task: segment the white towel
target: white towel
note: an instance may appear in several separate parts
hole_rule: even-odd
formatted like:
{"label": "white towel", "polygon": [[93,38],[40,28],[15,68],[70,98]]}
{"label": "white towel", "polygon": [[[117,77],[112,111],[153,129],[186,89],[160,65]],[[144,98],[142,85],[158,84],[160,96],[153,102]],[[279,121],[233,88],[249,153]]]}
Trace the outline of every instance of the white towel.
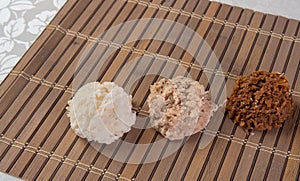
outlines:
{"label": "white towel", "polygon": [[214,1],[219,2],[235,6],[239,6],[239,7],[251,9],[255,11],[259,11],[265,13],[282,16],[289,18],[294,19],[300,20],[300,12],[299,7],[300,9],[300,0],[211,0]]}

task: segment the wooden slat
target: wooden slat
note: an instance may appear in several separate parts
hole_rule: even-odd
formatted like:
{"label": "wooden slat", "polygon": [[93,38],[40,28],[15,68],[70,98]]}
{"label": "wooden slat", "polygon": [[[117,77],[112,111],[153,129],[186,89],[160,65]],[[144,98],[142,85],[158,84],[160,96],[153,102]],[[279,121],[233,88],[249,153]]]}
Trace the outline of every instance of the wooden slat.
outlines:
{"label": "wooden slat", "polygon": [[[124,17],[125,16],[118,16],[118,18],[116,18],[116,21],[118,21],[117,19],[121,18],[121,19],[125,18],[127,19],[129,18],[131,13],[135,15],[133,16],[138,16],[140,15],[134,12],[140,8],[137,8],[137,6],[131,6],[126,10],[126,8],[121,10],[129,12],[127,13],[129,14]],[[66,172],[62,170],[61,171],[61,172],[69,175],[73,175],[72,174],[73,171],[71,170],[67,172]],[[87,152],[89,153],[85,153],[78,157],[78,159],[81,159],[85,154],[89,155],[91,153]],[[121,53],[118,54],[122,57],[124,57],[126,52],[123,52],[123,54]],[[105,68],[104,72],[103,70],[102,72],[101,70],[99,71],[104,73],[105,71],[109,72],[109,69]],[[119,65],[117,64],[122,63],[120,61],[116,61],[116,64],[114,65]],[[118,56],[115,56],[116,60],[118,60]],[[103,74],[101,74],[101,76],[104,75],[103,79],[106,76]],[[115,67],[108,67],[111,68],[115,70],[117,70],[113,68]],[[89,151],[94,152],[94,150],[91,150]],[[110,76],[114,74],[109,74],[109,76]],[[102,158],[104,159],[106,157]],[[120,19],[119,21],[121,21]],[[111,65],[110,63],[109,65]],[[91,159],[90,161],[92,161]],[[103,161],[105,160],[101,160]],[[103,168],[102,166],[101,168]]]}
{"label": "wooden slat", "polygon": [[[146,49],[152,52],[152,51],[155,52],[155,51],[160,52],[166,52],[169,50],[164,50],[164,48],[161,43],[162,42],[158,42],[152,41],[154,42],[148,42],[152,44],[148,44],[146,48]],[[140,107],[144,107],[144,105],[145,101],[144,101],[143,97],[145,97],[145,93],[149,93],[148,92],[147,90],[137,89],[139,90],[132,95],[137,95],[142,98],[139,99],[137,96],[138,99],[136,99],[140,101],[136,102],[134,99],[133,102]],[[168,13],[165,13],[161,14],[157,14],[158,17],[163,17],[169,19],[176,19],[177,17],[173,15],[168,15]],[[141,139],[141,141],[143,141],[142,139],[145,138],[149,140],[147,141],[151,141],[151,138],[154,132],[150,130],[150,134],[147,134],[147,129]],[[110,163],[113,160],[109,160],[108,164],[105,165],[105,169],[107,167],[111,169],[116,169],[115,170],[117,173],[122,165],[120,165],[119,163],[117,167],[113,167],[111,168]],[[173,5],[178,6],[183,6],[187,3],[181,2],[176,2],[174,1],[175,4]],[[146,80],[148,83],[154,81],[150,79],[147,79],[140,83],[140,87],[146,87],[142,85]],[[133,177],[134,169],[132,168],[131,167],[130,172],[125,172],[125,173],[132,174]],[[151,66],[150,70],[151,69],[155,68],[158,71],[162,68]],[[126,174],[124,174],[125,178],[126,176],[129,177]],[[144,136],[145,134],[149,136],[146,137]],[[127,165],[126,164],[125,170],[127,169]],[[135,142],[134,139],[133,142]],[[165,54],[167,53],[162,53]]]}
{"label": "wooden slat", "polygon": [[[216,57],[221,57],[221,50],[225,48],[221,46],[226,46],[226,41],[218,42],[221,44],[218,44],[216,40],[217,39],[223,36],[227,29],[220,25],[213,25],[211,31],[212,32],[217,32],[219,33],[215,35],[213,34],[208,34],[208,40],[210,36],[211,37],[216,37],[216,39],[212,40],[212,48],[215,47],[217,51],[214,53],[218,56]],[[186,163],[182,165],[188,165],[184,167],[186,169],[177,169],[181,171],[179,172],[171,172],[171,179],[174,179],[181,176],[182,174],[188,170],[190,166],[188,162],[189,160],[185,158],[192,153],[194,153],[190,151],[194,151],[197,150],[198,145],[194,145],[196,146],[191,150],[187,147],[183,147],[182,152],[179,156],[178,161],[178,163],[183,162],[181,163]],[[239,17],[240,11],[238,10],[236,11],[232,9],[233,8],[227,6],[223,6],[217,16],[219,18],[224,18],[228,20],[234,20],[234,19]],[[204,64],[207,64],[207,67],[213,68],[216,67],[215,62],[211,60],[210,59],[211,55],[207,54],[205,58]],[[181,165],[177,164],[174,166],[175,168],[180,166]],[[223,9],[223,12],[227,12],[226,14],[222,14],[222,11]],[[211,80],[208,80],[210,84],[211,84]],[[202,134],[201,136],[197,139],[201,139]],[[192,157],[189,159],[193,159],[193,155]],[[219,49],[218,45],[219,46],[221,47]],[[186,179],[190,179],[192,178],[188,178]],[[180,177],[183,178],[185,177]]]}
{"label": "wooden slat", "polygon": [[[34,116],[33,111],[33,114],[32,112],[25,123],[30,121],[32,118],[34,119],[35,118],[31,116]],[[11,133],[14,133],[18,132],[19,135],[20,134],[20,130],[19,133],[18,131],[11,131]],[[24,143],[26,139],[26,137],[22,137],[21,135],[21,138],[23,138]],[[47,98],[45,96],[47,96],[47,92],[44,97],[43,99]],[[19,117],[20,119],[24,119],[24,115],[22,118],[20,117]],[[8,170],[10,170],[11,165],[10,167],[9,165]],[[45,91],[41,90],[43,93],[47,91]],[[54,99],[51,97],[49,97],[49,99]],[[40,119],[35,119],[37,121]],[[29,132],[28,131],[27,129],[27,132],[28,133],[31,133]],[[29,122],[32,123],[33,123],[33,121]],[[36,88],[34,92],[37,90]],[[42,104],[38,104],[39,106]],[[27,111],[25,112],[29,112],[31,111]],[[12,128],[16,128],[18,127],[14,127]],[[29,141],[31,140],[28,140],[25,142]],[[27,126],[29,125],[24,124]],[[37,94],[39,92],[38,90]],[[20,126],[20,124],[17,125]],[[46,110],[48,109],[43,109]],[[4,119],[7,120],[9,119]],[[14,137],[16,136],[11,136]],[[44,72],[43,70],[42,72]],[[38,95],[40,95],[39,93]],[[37,110],[36,108],[35,110]],[[47,103],[46,104],[47,106]]]}
{"label": "wooden slat", "polygon": [[[243,69],[248,72],[247,73],[259,68],[261,60],[261,59],[264,55],[264,51],[261,51],[261,48],[259,48],[260,43],[262,43],[266,42],[265,47],[267,46],[269,42],[271,37],[263,37],[256,35],[254,42],[251,46],[250,52],[247,58],[247,62],[249,62],[245,68]],[[235,155],[238,155],[240,160],[239,164],[235,164],[235,168],[237,168],[233,175],[231,175],[231,179],[234,175],[236,177],[234,178],[239,178],[246,179],[249,174],[246,173],[253,168],[253,164],[250,164],[249,160],[251,160],[252,156],[255,156],[255,151],[254,149],[245,147],[247,148],[242,148],[240,153]],[[276,22],[275,17],[267,16],[262,17],[264,18],[261,25],[262,28],[270,30],[270,31],[275,29],[274,28]],[[251,136],[246,138],[250,141],[252,141],[255,143],[260,143],[262,142],[259,135],[262,133],[260,132],[254,132],[255,136],[253,137]],[[249,64],[252,68],[252,70],[249,70],[249,68],[246,68]],[[243,135],[244,134],[240,131],[235,134]],[[250,64],[250,62],[253,62],[253,65]],[[247,162],[247,165],[245,165],[245,162]]]}
{"label": "wooden slat", "polygon": [[[282,129],[279,129],[276,138],[272,137],[271,133],[270,136],[265,138],[264,142],[269,143],[263,145],[267,145],[272,143],[274,144],[269,147],[274,147],[282,150],[287,152],[288,148],[286,144],[291,138],[292,134],[290,134],[290,132],[291,128],[295,126],[293,121],[290,120],[296,120],[297,118],[298,117],[293,117],[293,118],[285,123]],[[282,54],[278,53],[276,61],[274,65],[274,71],[288,72],[289,70],[286,69],[287,65],[291,62],[289,62],[289,57],[293,48],[293,43],[286,43],[282,42],[281,45],[281,50]],[[271,154],[266,170],[264,177],[267,178],[268,175],[272,177],[276,177],[276,175],[280,176],[280,172],[273,173],[273,174],[269,173],[273,162],[274,154]],[[298,23],[295,24],[288,21],[287,28],[285,32],[284,33],[290,32],[294,32],[291,34],[297,35],[299,29],[297,27]],[[291,77],[287,77],[292,84],[294,81],[295,74]],[[277,168],[283,166],[283,159],[277,162],[282,164],[276,166]],[[280,63],[278,62],[282,62],[282,60],[285,60],[285,64]]]}
{"label": "wooden slat", "polygon": [[[147,174],[149,175],[151,170],[146,171],[142,171],[143,169],[142,167],[140,171],[139,168],[141,165],[134,166],[132,165],[128,165],[128,163],[124,169],[125,173],[130,172],[135,174],[137,173],[141,173],[145,176]],[[168,55],[168,56],[175,57],[179,59],[182,59],[183,55],[184,56],[183,52],[179,50],[177,51],[175,51],[175,49],[163,49],[167,47],[164,47],[160,50],[163,52],[171,52]],[[179,22],[183,24],[191,23],[190,22],[191,19],[183,18],[179,18],[178,21]],[[150,142],[152,140],[148,138],[150,136],[144,137],[146,136],[142,137],[140,141],[142,142],[143,140],[143,138],[149,139]],[[150,132],[146,130],[144,134],[146,134]],[[189,6],[189,3],[188,3],[183,7]],[[155,168],[155,165],[153,164],[151,164],[153,168],[153,165]],[[168,69],[171,70],[172,70],[172,68]],[[189,7],[193,8],[192,6]],[[170,73],[172,74],[171,71]],[[157,136],[156,134],[155,136]],[[195,8],[195,5],[194,6]],[[149,167],[149,164],[148,165]],[[137,169],[139,170],[136,170]],[[126,171],[127,170],[129,171]]]}
{"label": "wooden slat", "polygon": [[[209,153],[210,155],[211,153],[212,162],[223,164],[221,163],[224,161],[217,161],[222,158],[222,157],[214,155],[215,154],[220,155],[221,150],[225,150],[224,154],[227,154],[227,151],[225,149],[225,143],[227,143],[227,148],[228,147],[230,143],[229,141],[228,143],[224,140],[217,140],[216,145],[220,148],[224,147],[222,148],[224,149],[219,149],[215,151],[215,149],[212,153],[210,148]],[[224,59],[224,58],[225,54],[229,52],[226,51],[232,51],[233,49],[237,47],[232,47],[232,45],[226,44],[226,47],[219,48],[224,51],[222,52],[223,56],[219,58],[219,61],[221,61],[220,67],[221,66],[223,71],[227,71],[229,72],[232,70],[226,65],[230,65],[229,61],[227,64],[228,59]],[[241,13],[237,15],[233,15],[233,18],[238,18],[234,20],[237,21],[241,23],[245,22],[247,24],[251,23],[252,17],[251,15],[250,17],[248,12],[241,12],[240,9],[235,9],[232,11],[236,11]],[[213,179],[215,178],[206,178],[211,176],[208,175],[214,176],[213,175],[214,175],[206,172],[211,170],[205,170],[203,169],[208,167],[202,167],[201,172],[203,179]],[[211,166],[215,169],[212,169],[216,172],[215,177],[216,180],[218,174],[220,170],[218,169],[217,168],[218,164],[215,164]],[[222,42],[226,41],[229,43],[231,38],[242,38],[241,34],[242,32],[237,33],[238,37],[232,37],[228,40],[225,41],[226,40],[220,41]],[[222,129],[227,130],[223,128],[224,126],[228,127],[226,123],[222,125],[222,128]],[[231,33],[235,33],[235,29],[230,32]],[[222,92],[222,86],[219,91]],[[210,164],[205,161],[204,165],[205,164]],[[231,57],[230,62],[233,61]],[[226,37],[230,37],[229,35],[225,36]],[[225,66],[227,66],[227,69],[225,69]],[[210,147],[213,148],[213,145]],[[233,124],[229,124],[230,126]],[[230,54],[233,55],[235,54]]]}
{"label": "wooden slat", "polygon": [[[299,133],[300,79],[299,49],[300,25],[298,21],[264,14],[205,0],[197,1],[146,1],[128,0],[74,1],[70,0],[66,4],[1,85],[0,98],[0,132],[0,170],[27,180],[66,180],[86,179],[91,180],[131,180],[183,180],[259,180],[263,179],[274,180],[286,180],[299,178],[300,170]],[[164,158],[166,153],[174,148],[174,143],[168,141],[154,153],[151,145],[141,151],[135,147],[126,150],[123,143],[115,145],[110,158],[101,152],[110,146],[101,145],[98,151],[84,139],[79,138],[70,127],[65,108],[74,91],[87,82],[96,81],[113,81],[128,90],[133,97],[133,106],[137,111],[137,124],[147,128],[150,119],[143,119],[143,112],[149,110],[146,101],[149,94],[149,85],[160,79],[162,75],[171,78],[179,75],[190,76],[206,86],[207,90],[214,90],[213,100],[221,104],[232,91],[234,79],[227,74],[239,76],[259,69],[285,73],[291,85],[291,89],[297,107],[291,117],[282,128],[262,132],[257,130],[247,137],[244,131],[229,120],[226,113],[219,117],[219,123],[213,131],[209,126],[206,131],[183,140],[183,145],[171,155]],[[162,136],[153,129],[133,129],[121,138],[127,142],[137,144],[148,144],[161,140]],[[162,31],[163,24],[148,24],[141,26],[141,20],[146,18],[167,19],[181,24],[197,32],[185,37],[186,28],[174,28],[174,24],[167,27]],[[130,32],[124,32],[120,29],[109,35],[107,30],[124,22],[138,19],[137,23],[132,26]],[[126,161],[140,158],[139,164],[120,162],[114,159],[121,153]],[[146,74],[150,72],[158,75],[148,75],[135,81],[137,71]],[[205,139],[213,139],[204,149],[198,149]],[[150,163],[145,162],[151,156],[163,159]],[[126,43],[131,37],[140,37],[138,41]],[[166,33],[163,41],[157,39],[159,33]],[[175,39],[174,44],[165,41],[171,37]],[[195,41],[199,34],[205,41]],[[195,50],[194,55],[185,50],[191,48]],[[145,40],[145,34],[153,37]],[[145,52],[142,60],[140,51]],[[184,47],[179,47],[178,43],[183,43]],[[117,49],[113,44],[123,47]],[[208,45],[213,50],[209,52]],[[222,71],[220,75],[215,71]]]}
{"label": "wooden slat", "polygon": [[[143,168],[143,166],[140,171],[135,173],[135,174],[138,173],[142,175],[143,175],[143,172],[145,172]],[[151,164],[153,169],[153,167],[157,167],[156,166],[155,164]],[[131,167],[128,167],[128,170],[131,170]],[[147,175],[142,176],[145,178],[146,176]],[[147,134],[146,132],[145,134]],[[126,168],[124,169],[126,170]],[[126,173],[128,172],[124,172]],[[172,53],[173,53],[173,52],[172,51]],[[171,55],[172,55],[172,54],[171,53]],[[168,65],[167,66],[168,68]],[[169,64],[169,66],[170,66],[170,65]],[[149,167],[149,164],[148,165]],[[128,166],[129,166],[129,165],[128,164]],[[146,169],[147,169],[147,168],[146,167]],[[149,173],[149,172],[148,171],[148,173]],[[149,175],[148,174],[148,176],[149,176]]]}

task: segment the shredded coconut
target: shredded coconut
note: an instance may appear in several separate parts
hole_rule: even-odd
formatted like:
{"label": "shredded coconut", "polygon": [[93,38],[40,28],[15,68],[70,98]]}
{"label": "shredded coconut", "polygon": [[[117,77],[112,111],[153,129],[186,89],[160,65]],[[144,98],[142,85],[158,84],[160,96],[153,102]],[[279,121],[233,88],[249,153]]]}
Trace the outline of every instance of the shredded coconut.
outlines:
{"label": "shredded coconut", "polygon": [[129,131],[131,127],[135,122],[136,116],[131,110],[132,107],[131,102],[131,97],[119,86],[112,82],[104,82],[102,85],[98,82],[93,82],[87,84],[83,86],[78,90],[73,98],[68,103],[69,106],[67,108],[68,112],[68,116],[70,119],[72,129],[74,130],[76,134],[83,138],[85,138],[89,141],[96,141],[100,143],[104,143],[109,144],[121,137],[124,133]]}
{"label": "shredded coconut", "polygon": [[177,140],[182,139],[186,136],[189,136],[200,131],[206,126],[209,121],[215,107],[215,106],[210,100],[208,96],[208,92],[205,91],[204,86],[191,79],[180,76],[173,79],[162,79],[150,87],[150,93],[148,101],[149,106],[150,114],[151,125],[161,133],[162,135],[171,140]]}

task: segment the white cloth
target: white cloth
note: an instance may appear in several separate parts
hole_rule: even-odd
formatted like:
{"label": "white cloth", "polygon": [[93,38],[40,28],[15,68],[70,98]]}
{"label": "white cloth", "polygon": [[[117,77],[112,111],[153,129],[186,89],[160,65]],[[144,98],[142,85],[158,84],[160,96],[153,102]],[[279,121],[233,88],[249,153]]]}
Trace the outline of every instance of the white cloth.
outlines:
{"label": "white cloth", "polygon": [[282,16],[293,19],[300,20],[300,10],[297,8],[300,8],[300,0],[212,0],[214,1],[223,3],[244,8],[252,9],[252,10],[270,14]]}
{"label": "white cloth", "polygon": [[0,180],[3,181],[23,181],[21,179],[11,176],[5,173],[0,172]]}
{"label": "white cloth", "polygon": [[25,52],[40,34],[48,23],[50,22],[57,12],[63,5],[67,0],[0,0],[0,84],[15,65],[20,59]]}

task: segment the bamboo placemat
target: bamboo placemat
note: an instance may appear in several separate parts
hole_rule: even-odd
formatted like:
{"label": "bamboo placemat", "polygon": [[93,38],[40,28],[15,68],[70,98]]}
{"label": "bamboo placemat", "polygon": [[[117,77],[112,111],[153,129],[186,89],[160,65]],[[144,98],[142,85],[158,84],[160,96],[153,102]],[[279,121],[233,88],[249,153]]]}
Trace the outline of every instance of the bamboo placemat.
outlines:
{"label": "bamboo placemat", "polygon": [[[300,42],[299,21],[273,16],[207,1],[163,1],[117,0],[81,1],[69,0],[66,4],[1,85],[0,94],[1,116],[0,129],[0,171],[28,180],[44,180],[48,179],[63,180],[95,179],[114,180],[222,180],[298,180],[300,172],[300,133],[298,125],[299,119],[300,88],[299,73]],[[105,156],[92,147],[87,141],[76,136],[70,127],[65,108],[69,100],[78,87],[74,82],[81,84],[90,81],[89,76],[95,71],[99,72],[97,79],[101,82],[106,81],[123,80],[124,87],[133,74],[130,69],[125,77],[119,71],[125,63],[143,54],[153,57],[147,64],[146,71],[156,71],[157,75],[147,76],[134,83],[130,90],[133,97],[133,105],[139,117],[147,113],[146,100],[149,86],[160,78],[160,74],[166,71],[165,67],[173,67],[172,72],[168,72],[170,77],[182,74],[178,69],[179,65],[184,66],[193,78],[206,85],[208,90],[215,89],[221,94],[230,94],[236,77],[260,69],[285,73],[291,85],[291,93],[296,103],[296,108],[291,118],[287,120],[282,128],[264,132],[255,131],[248,136],[228,119],[226,114],[219,118],[222,122],[216,132],[208,129],[190,137],[185,144],[173,154],[157,162],[134,164],[119,162]],[[142,18],[153,18],[166,19],[181,23],[194,30],[210,45],[219,61],[222,70],[207,68],[211,54],[205,55],[203,64],[195,63],[192,55],[173,44],[162,41],[143,40],[123,45],[113,41],[119,34],[114,35],[111,40],[103,40],[99,35],[111,27],[127,21]],[[139,129],[133,128],[129,133],[124,135],[122,139],[128,142],[140,144],[155,142],[162,137],[152,129]],[[204,135],[214,135],[212,142],[203,149],[197,149]],[[103,65],[97,61],[111,47],[116,49],[113,55],[109,56]],[[223,77],[225,81],[218,87],[209,87],[216,77]],[[165,144],[161,149],[159,157],[163,157],[169,145]],[[129,159],[136,156],[134,150],[130,150],[125,157]],[[159,66],[153,63],[158,58],[167,60]],[[141,155],[146,158],[152,146]],[[201,41],[195,47],[201,52]],[[132,36],[118,33],[126,38]],[[213,75],[207,80],[207,74]],[[113,152],[118,153],[119,146]],[[132,33],[137,33],[133,26]]]}

